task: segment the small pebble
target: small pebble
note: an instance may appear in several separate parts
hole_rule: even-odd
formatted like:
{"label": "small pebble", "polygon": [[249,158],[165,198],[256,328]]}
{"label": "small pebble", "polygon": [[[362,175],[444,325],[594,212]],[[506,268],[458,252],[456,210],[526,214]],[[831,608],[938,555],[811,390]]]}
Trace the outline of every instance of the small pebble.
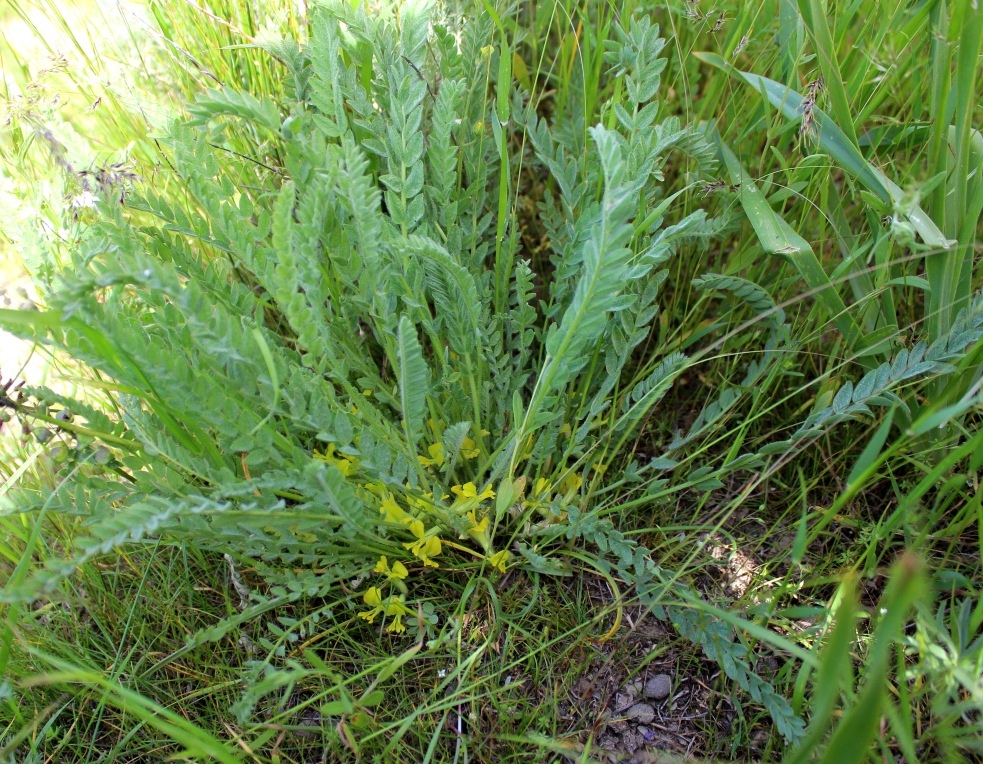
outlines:
{"label": "small pebble", "polygon": [[619,739],[613,735],[605,735],[600,738],[598,745],[603,750],[610,751],[614,751],[618,748]]}
{"label": "small pebble", "polygon": [[626,718],[630,719],[642,724],[646,724],[654,720],[655,716],[655,712],[652,706],[646,703],[637,703],[629,708],[625,714]]}
{"label": "small pebble", "polygon": [[635,731],[629,729],[621,735],[621,749],[630,754],[632,754],[644,744],[644,738]]}
{"label": "small pebble", "polygon": [[620,713],[621,712],[633,705],[637,697],[637,693],[631,692],[618,692],[615,697],[615,711]]}
{"label": "small pebble", "polygon": [[652,677],[644,684],[643,695],[648,698],[659,700],[666,698],[670,694],[672,683],[671,677],[666,674],[659,674]]}

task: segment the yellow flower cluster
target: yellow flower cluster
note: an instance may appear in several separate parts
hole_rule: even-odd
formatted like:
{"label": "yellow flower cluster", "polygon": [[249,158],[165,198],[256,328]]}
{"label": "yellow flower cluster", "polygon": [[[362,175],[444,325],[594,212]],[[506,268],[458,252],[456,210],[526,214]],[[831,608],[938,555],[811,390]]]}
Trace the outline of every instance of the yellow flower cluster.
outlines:
{"label": "yellow flower cluster", "polygon": [[455,501],[455,506],[460,506],[471,501],[475,501],[479,503],[487,499],[495,498],[495,492],[488,485],[479,495],[475,485],[472,481],[463,485],[453,486],[450,491],[458,497]]}
{"label": "yellow flower cluster", "polygon": [[313,457],[334,466],[341,472],[343,476],[348,477],[354,473],[358,467],[358,460],[353,457],[340,455],[336,455],[335,450],[335,446],[332,442],[328,447],[325,453],[314,452]]}
{"label": "yellow flower cluster", "polygon": [[421,560],[425,566],[436,568],[440,566],[431,559],[441,553],[442,549],[438,528],[433,528],[427,531],[422,520],[416,519],[399,506],[392,494],[388,494],[381,504],[380,511],[386,521],[393,524],[406,526],[410,532],[416,537],[416,541],[404,543],[404,547]]}
{"label": "yellow flower cluster", "polygon": [[[418,455],[419,462],[426,467],[431,466],[439,468],[445,464],[447,456],[442,442],[439,441],[439,428],[436,422],[432,418],[429,422],[432,431],[438,440],[426,448],[429,456]],[[480,454],[480,449],[474,439],[466,435],[462,442],[460,454],[465,460],[472,460],[478,458]],[[481,430],[481,438],[491,434],[486,430]]]}
{"label": "yellow flower cluster", "polygon": [[403,616],[413,614],[404,604],[401,595],[392,595],[383,601],[381,590],[373,586],[368,589],[363,597],[363,601],[370,606],[371,610],[359,612],[358,616],[371,623],[379,613],[384,613],[386,617],[392,619],[385,631],[392,633],[405,632],[406,628],[402,620]]}
{"label": "yellow flower cluster", "polygon": [[421,520],[415,520],[410,523],[409,528],[417,540],[413,542],[404,543],[404,547],[421,560],[425,566],[437,568],[440,566],[430,559],[440,554],[442,550],[441,542],[436,529],[432,529],[427,533]]}
{"label": "yellow flower cluster", "polygon": [[[383,600],[381,586],[371,586],[363,596],[363,602],[370,606],[370,610],[359,612],[358,616],[370,623],[381,613],[392,620],[386,630],[391,633],[404,632],[406,628],[402,620],[403,616],[413,613],[405,605],[402,595],[392,595]],[[408,572],[404,564],[396,560],[390,567],[386,556],[381,556],[373,571],[386,577],[385,583],[398,583],[407,577]]]}
{"label": "yellow flower cluster", "polygon": [[487,550],[490,544],[489,531],[490,523],[487,510],[480,506],[483,501],[495,498],[495,493],[489,485],[479,493],[474,483],[469,482],[462,485],[452,486],[451,491],[456,497],[452,509],[466,516],[470,524],[467,534],[482,545],[483,549]]}
{"label": "yellow flower cluster", "polygon": [[511,556],[509,551],[504,549],[493,554],[488,558],[488,562],[502,573],[506,573],[506,565]]}
{"label": "yellow flower cluster", "polygon": [[386,576],[387,581],[403,580],[407,577],[408,571],[402,562],[398,561],[394,562],[391,568],[389,567],[387,557],[382,555],[374,569],[374,573],[382,574]]}
{"label": "yellow flower cluster", "polygon": [[[448,511],[448,494],[435,499],[432,493],[414,494],[407,484],[407,494],[399,501],[383,482],[370,482],[358,477],[359,459],[337,451],[333,443],[322,453],[315,451],[313,457],[334,467],[351,481],[359,498],[379,507],[380,515],[385,523],[405,529],[414,539],[401,545],[426,567],[439,568],[435,558],[443,553],[443,543],[440,535],[448,526],[448,519],[440,523],[439,518]],[[482,504],[497,497],[489,484],[480,489],[473,481],[450,487],[454,498],[449,508],[458,518],[466,518],[467,526],[462,539],[469,538],[481,545],[482,555],[448,540],[450,546],[476,554],[502,573],[506,572],[511,555],[507,550],[494,551],[492,547],[491,508]],[[409,574],[407,566],[397,559],[390,564],[386,556],[381,556],[373,571],[383,579],[363,593],[362,600],[370,609],[359,612],[358,616],[371,624],[380,613],[389,621],[386,630],[392,633],[406,632],[403,616],[413,614],[403,601],[407,589],[403,582]],[[426,448],[426,455],[418,455],[419,463],[426,468],[440,469],[448,466],[448,457],[441,439],[443,427],[433,420],[429,421],[434,442]],[[472,437],[463,437],[459,456],[464,460],[479,459],[482,447]],[[384,598],[383,591],[387,586],[398,591]],[[487,430],[480,430],[479,440],[490,434]],[[547,495],[551,487],[544,483],[543,490]],[[425,523],[434,523],[429,529]],[[455,520],[453,527],[460,528]]]}
{"label": "yellow flower cluster", "polygon": [[443,444],[438,442],[431,445],[428,448],[429,458],[419,455],[418,459],[421,464],[426,467],[433,466],[440,467],[444,464],[446,456]]}
{"label": "yellow flower cluster", "polygon": [[[523,506],[534,509],[546,517],[542,524],[549,525],[565,520],[568,514],[564,511],[558,512],[550,506],[555,493],[560,499],[561,506],[567,504],[580,489],[584,482],[582,473],[571,472],[562,479],[556,487],[547,478],[538,478],[535,482],[529,498],[523,501]],[[596,466],[595,469],[603,469]]]}

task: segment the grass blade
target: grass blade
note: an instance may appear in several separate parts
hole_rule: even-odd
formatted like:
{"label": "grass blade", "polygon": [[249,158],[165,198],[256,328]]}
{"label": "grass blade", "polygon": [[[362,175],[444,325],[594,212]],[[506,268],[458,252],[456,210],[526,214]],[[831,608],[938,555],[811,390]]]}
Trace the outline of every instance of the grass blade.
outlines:
{"label": "grass blade", "polygon": [[104,689],[106,701],[123,711],[132,714],[148,725],[157,729],[185,748],[181,755],[200,757],[228,764],[242,764],[243,760],[229,751],[228,747],[212,735],[170,710],[136,692],[127,689],[97,672],[81,668],[56,657],[33,651],[35,656],[55,667],[58,671],[34,677],[27,681],[28,686],[47,684],[83,684]]}
{"label": "grass blade", "polygon": [[728,171],[731,183],[740,185],[740,202],[763,248],[770,254],[781,256],[793,265],[851,346],[860,336],[860,329],[840,296],[836,291],[808,242],[800,236],[774,211],[729,147],[716,135],[719,150]]}
{"label": "grass blade", "polygon": [[859,150],[858,141],[847,95],[836,58],[835,48],[826,17],[826,13],[820,0],[799,0],[798,5],[806,27],[811,36],[832,106],[833,113],[840,127],[851,144]]}
{"label": "grass blade", "polygon": [[836,608],[835,623],[831,635],[823,648],[815,680],[809,731],[800,743],[784,760],[784,764],[805,764],[825,734],[838,700],[844,688],[851,688],[853,683],[852,660],[851,652],[856,635],[855,614],[858,604],[856,594],[856,576],[851,574],[842,582],[837,597],[839,603]]}
{"label": "grass blade", "polygon": [[892,408],[865,447],[863,451],[857,459],[847,479],[847,485],[855,485],[867,476],[879,456],[890,433],[896,409]]}
{"label": "grass blade", "polygon": [[796,0],[779,0],[777,42],[780,50],[781,70],[782,79],[791,86],[795,72],[795,68],[801,54],[802,34],[802,22],[796,4]]}
{"label": "grass blade", "polygon": [[926,261],[926,272],[933,289],[929,296],[929,336],[934,340],[947,332],[959,310],[968,304],[972,290],[973,248],[980,208],[972,190],[979,185],[981,152],[973,139],[980,134],[973,126],[972,119],[977,100],[975,94],[979,55],[983,41],[983,11],[966,2],[963,9],[962,25],[955,63],[955,77],[944,113],[946,120],[951,113],[955,124],[948,129],[949,150],[953,153],[951,159],[942,154],[939,161],[951,165],[942,208],[944,232],[947,236],[957,239],[959,244],[959,256],[944,252],[930,254]]}
{"label": "grass blade", "polygon": [[820,761],[824,764],[859,764],[867,759],[870,744],[876,733],[885,699],[891,653],[895,641],[903,635],[908,612],[926,587],[919,560],[909,553],[896,565],[887,590],[880,603],[881,618],[876,628],[872,645],[866,666],[865,686],[855,703],[842,717]]}
{"label": "grass blade", "polygon": [[[813,111],[819,147],[826,152],[847,172],[864,185],[867,189],[881,200],[906,216],[927,246],[948,249],[952,242],[944,236],[932,219],[917,205],[903,206],[903,191],[864,158],[857,147],[829,116],[817,107]],[[781,111],[788,120],[801,119],[803,96],[795,91],[769,78],[736,69],[718,55],[706,52],[698,52],[693,54],[700,60],[727,72],[763,93],[770,103]]]}

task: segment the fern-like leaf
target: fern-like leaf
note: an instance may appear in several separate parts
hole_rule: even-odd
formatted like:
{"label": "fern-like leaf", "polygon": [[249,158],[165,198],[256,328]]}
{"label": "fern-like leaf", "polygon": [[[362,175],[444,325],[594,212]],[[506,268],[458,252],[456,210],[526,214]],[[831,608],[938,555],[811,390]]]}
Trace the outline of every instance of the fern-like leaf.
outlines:
{"label": "fern-like leaf", "polygon": [[629,222],[634,204],[635,183],[625,179],[625,166],[615,134],[599,125],[590,131],[597,145],[604,174],[605,189],[600,216],[582,250],[582,271],[572,301],[565,311],[559,326],[549,334],[546,343],[549,359],[541,374],[540,383],[544,394],[563,387],[585,364],[584,349],[601,334],[607,324],[609,311],[613,308],[624,284],[624,277],[632,252],[627,246],[633,232]]}
{"label": "fern-like leaf", "polygon": [[755,283],[739,277],[709,273],[693,280],[694,287],[700,291],[718,290],[730,292],[745,302],[754,310],[757,315],[767,316],[772,320],[780,324],[785,322],[785,316],[784,311],[777,307],[770,294],[764,289]]}
{"label": "fern-like leaf", "polygon": [[408,317],[404,316],[399,320],[398,329],[399,386],[404,430],[407,446],[415,452],[416,445],[422,433],[423,424],[426,413],[427,377],[427,368],[415,327]]}
{"label": "fern-like leaf", "polygon": [[270,98],[260,100],[248,93],[224,87],[222,90],[208,89],[204,95],[197,98],[188,108],[193,117],[190,125],[201,125],[218,116],[233,116],[248,120],[274,133],[278,132],[280,125],[280,117],[277,107]]}

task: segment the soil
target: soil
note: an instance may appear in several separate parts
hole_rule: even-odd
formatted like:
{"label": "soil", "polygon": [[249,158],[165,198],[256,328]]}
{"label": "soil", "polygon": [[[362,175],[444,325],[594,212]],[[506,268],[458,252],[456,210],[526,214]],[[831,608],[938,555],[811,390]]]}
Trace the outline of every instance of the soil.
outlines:
{"label": "soil", "polygon": [[634,619],[628,617],[629,626],[607,643],[597,644],[598,650],[570,688],[567,697],[560,702],[560,717],[572,730],[582,730],[582,744],[590,746],[590,757],[605,762],[634,762],[695,761],[713,748],[713,741],[729,732],[735,714],[727,699],[712,689],[718,668],[697,654],[685,652],[674,633],[639,610]]}

